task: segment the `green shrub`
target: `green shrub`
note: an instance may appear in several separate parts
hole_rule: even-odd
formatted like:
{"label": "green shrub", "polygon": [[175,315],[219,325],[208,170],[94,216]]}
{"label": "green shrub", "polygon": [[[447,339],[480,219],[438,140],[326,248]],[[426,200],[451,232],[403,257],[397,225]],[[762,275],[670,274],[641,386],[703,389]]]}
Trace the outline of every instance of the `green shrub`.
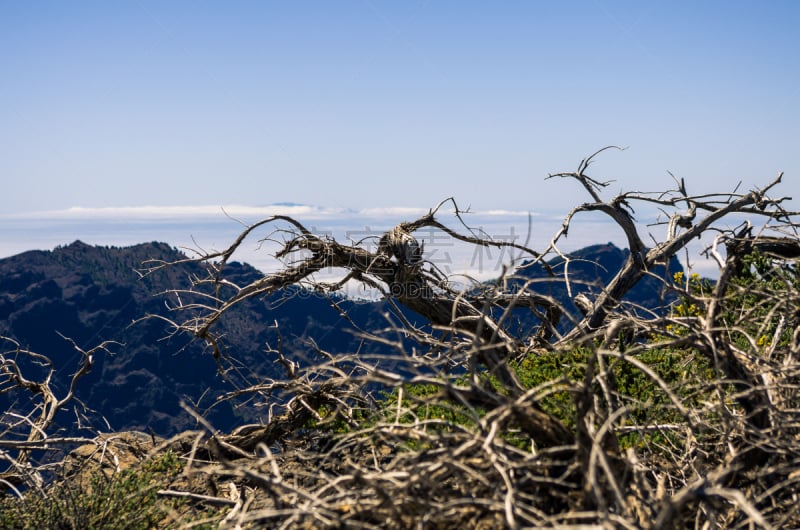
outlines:
{"label": "green shrub", "polygon": [[68,480],[57,482],[43,492],[30,491],[22,498],[5,498],[0,505],[0,527],[20,529],[83,530],[99,529],[142,530],[161,527],[169,514],[181,508],[187,500],[158,498],[157,491],[165,486],[183,470],[183,463],[171,450],[145,461],[141,465],[107,477],[99,471],[92,475],[87,488],[82,488]]}

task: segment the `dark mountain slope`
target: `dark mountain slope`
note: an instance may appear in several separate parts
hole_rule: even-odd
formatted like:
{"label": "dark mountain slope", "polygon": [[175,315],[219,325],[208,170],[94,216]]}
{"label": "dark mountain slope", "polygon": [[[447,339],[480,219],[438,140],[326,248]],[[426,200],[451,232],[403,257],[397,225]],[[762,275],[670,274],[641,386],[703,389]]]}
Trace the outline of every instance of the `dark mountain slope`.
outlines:
{"label": "dark mountain slope", "polygon": [[[180,399],[195,400],[204,395],[208,405],[222,392],[233,389],[218,377],[216,360],[199,344],[182,335],[169,338],[170,326],[162,319],[137,320],[148,314],[170,316],[164,291],[188,287],[190,276],[206,275],[201,265],[190,263],[164,269],[142,279],[134,272],[147,259],[174,261],[185,256],[163,243],[148,243],[125,248],[95,247],[77,242],[51,251],[33,251],[0,260],[0,333],[18,340],[23,347],[49,356],[57,367],[63,367],[59,375],[61,393],[80,356],[64,337],[69,337],[85,351],[108,339],[121,343],[112,347],[113,355],[97,355],[92,371],[79,383],[77,396],[107,419],[114,429],[153,429],[160,434],[171,434],[187,427],[190,420],[179,408]],[[227,351],[263,377],[283,376],[277,363],[264,353],[267,344],[276,345],[278,336],[273,323],[278,322],[285,354],[299,360],[313,354],[306,337],[314,337],[320,348],[337,353],[353,351],[362,344],[349,330],[350,326],[325,298],[312,295],[288,297],[285,293],[265,299],[244,303],[220,323]],[[226,268],[226,278],[242,285],[260,277],[261,273],[248,265],[233,263]],[[225,405],[211,412],[210,420],[218,427],[227,430],[245,419]],[[354,313],[365,327],[377,325],[383,304],[368,304],[369,308],[356,307]],[[29,374],[41,372],[35,365],[25,366]]]}
{"label": "dark mountain slope", "polygon": [[[91,246],[78,242],[50,251],[33,251],[0,260],[0,334],[17,339],[23,347],[49,356],[59,370],[56,385],[61,396],[81,357],[61,335],[70,338],[85,351],[107,340],[117,341],[112,354],[97,355],[91,372],[80,383],[76,396],[107,419],[112,429],[152,430],[167,436],[194,425],[192,420],[178,406],[182,398],[195,403],[202,395],[201,409],[232,387],[220,377],[215,359],[203,346],[184,335],[170,336],[171,328],[163,319],[140,319],[147,314],[169,317],[167,290],[188,288],[191,277],[204,277],[208,272],[198,263],[187,263],[163,269],[140,280],[136,272],[146,260],[176,261],[186,256],[163,243],[148,243],[124,248]],[[353,334],[351,323],[332,307],[331,301],[305,291],[291,290],[241,304],[220,321],[218,331],[224,333],[226,352],[260,377],[284,377],[280,364],[265,350],[278,345],[277,321],[284,355],[297,361],[317,359],[310,338],[321,349],[336,354],[358,351],[381,352],[381,345],[362,341]],[[619,269],[628,253],[610,244],[593,246],[573,253],[569,270],[574,294],[597,292]],[[373,332],[388,327],[383,315],[391,310],[386,302],[361,303],[340,299],[336,301],[359,327]],[[533,288],[574,308],[562,280],[553,281],[543,267],[526,267],[518,271],[519,282],[530,278],[544,281]],[[211,423],[226,431],[244,422],[258,421],[254,407],[235,409],[225,403],[208,413]],[[660,306],[662,299],[660,282],[648,277],[635,288],[628,299],[653,309]],[[224,272],[227,279],[242,286],[263,276],[260,272],[247,264],[229,263]],[[23,367],[30,378],[41,372],[41,367],[31,364]],[[0,410],[8,410],[12,397],[0,394]],[[668,271],[653,271],[661,277],[681,269],[676,259]],[[518,311],[526,319],[521,330],[533,325],[530,311]],[[563,259],[549,262],[557,274],[563,273]],[[75,416],[64,417],[63,425],[72,425]],[[421,320],[409,312],[410,319]]]}
{"label": "dark mountain slope", "polygon": [[[581,314],[574,301],[580,293],[592,300],[619,271],[630,254],[629,249],[621,249],[611,243],[588,246],[568,254],[569,263],[563,258],[557,257],[547,262],[554,274],[551,276],[544,266],[524,264],[516,271],[515,277],[518,285],[533,279],[530,289],[553,297],[562,303],[566,309],[576,316]],[[666,283],[671,283],[673,274],[684,270],[678,259],[673,257],[668,267],[659,266],[650,271],[651,275],[643,278],[630,290],[623,300],[635,310],[638,305],[638,312],[658,310],[674,299],[674,295],[663,288]],[[565,276],[569,278],[570,288],[568,292]]]}

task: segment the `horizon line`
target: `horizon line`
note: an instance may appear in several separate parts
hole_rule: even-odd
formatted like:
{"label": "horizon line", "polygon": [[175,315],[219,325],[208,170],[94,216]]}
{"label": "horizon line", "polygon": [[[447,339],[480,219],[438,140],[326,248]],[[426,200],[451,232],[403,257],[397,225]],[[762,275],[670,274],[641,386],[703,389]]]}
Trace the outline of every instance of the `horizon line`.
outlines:
{"label": "horizon line", "polygon": [[[63,209],[1,214],[0,219],[11,220],[126,220],[134,219],[143,221],[188,220],[201,218],[210,219],[234,219],[238,217],[263,219],[274,216],[289,216],[304,219],[341,219],[357,217],[374,218],[413,216],[420,217],[428,214],[431,210],[426,208],[399,206],[385,207],[372,207],[357,209],[289,203],[277,203],[260,206],[254,206],[239,204],[215,205],[182,205],[160,206],[155,205],[92,207],[75,206]],[[488,209],[460,212],[461,215],[477,215],[493,217],[542,217],[543,213],[530,211],[501,209]],[[441,210],[440,215],[455,215],[451,208]]]}

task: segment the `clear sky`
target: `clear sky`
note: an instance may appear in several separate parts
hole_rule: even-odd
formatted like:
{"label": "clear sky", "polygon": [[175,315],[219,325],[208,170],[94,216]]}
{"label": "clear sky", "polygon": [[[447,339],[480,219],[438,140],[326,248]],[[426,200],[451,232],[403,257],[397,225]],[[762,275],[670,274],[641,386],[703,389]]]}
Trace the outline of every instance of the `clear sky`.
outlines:
{"label": "clear sky", "polygon": [[690,192],[725,191],[741,180],[746,188],[768,182],[780,171],[786,172],[783,194],[800,196],[800,2],[790,1],[464,1],[119,1],[0,1],[0,214],[83,207],[267,204],[286,201],[336,208],[430,207],[451,194],[464,206],[552,211],[567,208],[587,199],[573,182],[543,181],[548,173],[574,169],[582,157],[609,143],[628,147],[628,151],[606,153],[593,168],[596,178],[618,179],[609,192],[627,188],[656,191],[672,184],[667,170],[686,178]]}

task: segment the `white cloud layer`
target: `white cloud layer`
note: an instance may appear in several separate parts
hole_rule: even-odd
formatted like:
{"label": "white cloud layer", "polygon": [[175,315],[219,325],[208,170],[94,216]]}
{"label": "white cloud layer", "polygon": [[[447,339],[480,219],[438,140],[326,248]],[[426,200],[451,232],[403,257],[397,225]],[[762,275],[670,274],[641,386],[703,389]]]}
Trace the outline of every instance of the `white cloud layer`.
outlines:
{"label": "white cloud layer", "polygon": [[[314,233],[330,235],[340,241],[363,241],[373,245],[384,231],[399,222],[410,221],[428,213],[428,209],[399,207],[352,210],[283,203],[263,206],[228,205],[117,207],[92,208],[78,207],[62,210],[0,215],[0,258],[33,249],[47,250],[79,239],[89,244],[123,246],[149,241],[162,241],[182,249],[224,249],[242,232],[242,223],[249,224],[274,215],[293,216]],[[504,265],[526,257],[518,252],[462,244],[433,229],[424,229],[415,234],[425,245],[426,258],[448,274],[465,274],[482,279],[495,278]],[[477,232],[498,241],[513,241],[538,251],[546,249],[563,222],[563,217],[510,210],[486,210],[463,215],[464,222]],[[627,246],[624,234],[610,219],[593,217],[575,219],[567,237],[562,237],[558,244],[560,250],[566,252],[594,244],[612,242],[621,248]],[[247,262],[266,272],[275,270],[283,265],[273,257],[282,240],[280,224],[261,227],[237,252],[236,259]],[[692,244],[689,252],[692,270],[706,276],[716,276],[716,265],[700,255],[704,242],[697,241]],[[450,209],[442,207],[437,218],[458,232],[468,233]],[[659,227],[642,227],[658,236]]]}
{"label": "white cloud layer", "polygon": [[143,221],[150,220],[214,218],[232,217],[263,218],[276,215],[283,215],[310,218],[324,218],[345,214],[346,210],[295,204],[276,204],[263,206],[223,205],[165,206],[90,207],[73,207],[66,209],[24,213],[6,216],[21,219],[108,220],[117,220],[134,219]]}
{"label": "white cloud layer", "polygon": [[[365,208],[356,210],[287,203],[279,203],[262,206],[251,206],[234,204],[224,205],[156,206],[90,207],[71,207],[66,209],[30,212],[0,216],[6,219],[64,220],[87,221],[91,220],[120,221],[128,220],[147,221],[179,220],[239,218],[251,220],[265,218],[278,215],[292,216],[299,220],[350,219],[366,218],[393,221],[412,220],[427,214],[430,210],[426,208],[404,207]],[[497,210],[472,211],[464,215],[466,220],[476,216],[497,218],[508,217],[524,217],[540,215],[528,211]],[[438,217],[445,217],[453,213],[450,209],[444,208],[439,212]]]}

